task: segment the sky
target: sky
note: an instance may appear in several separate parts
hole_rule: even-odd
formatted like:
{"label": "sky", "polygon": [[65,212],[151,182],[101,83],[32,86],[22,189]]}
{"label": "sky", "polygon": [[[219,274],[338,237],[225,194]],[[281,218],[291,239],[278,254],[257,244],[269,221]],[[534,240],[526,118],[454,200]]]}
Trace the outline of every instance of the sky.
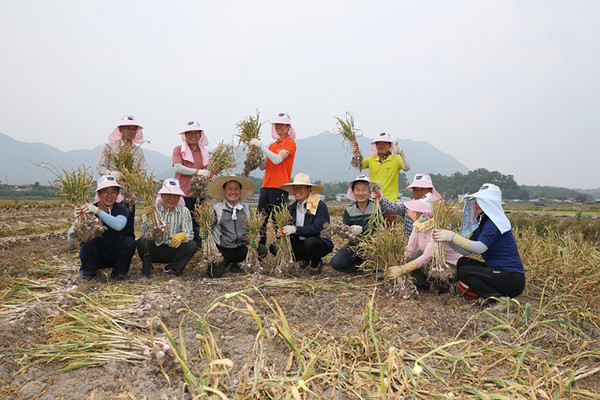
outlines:
{"label": "sky", "polygon": [[[236,122],[260,110],[262,120],[268,121],[282,111],[290,113],[298,139],[335,129],[335,116],[353,113],[356,126],[367,138],[385,130],[394,138],[428,142],[472,169],[483,168],[513,175],[518,184],[559,186],[586,189],[600,187],[600,1],[535,0],[519,1],[376,0],[360,1],[256,1],[0,0],[0,131],[20,141],[48,143],[61,150],[90,149],[102,144],[124,114],[132,114],[144,125],[145,147],[169,155],[181,139],[178,133],[190,119],[200,122],[212,147],[221,140],[232,141]],[[271,141],[268,125],[262,130],[264,141]]]}

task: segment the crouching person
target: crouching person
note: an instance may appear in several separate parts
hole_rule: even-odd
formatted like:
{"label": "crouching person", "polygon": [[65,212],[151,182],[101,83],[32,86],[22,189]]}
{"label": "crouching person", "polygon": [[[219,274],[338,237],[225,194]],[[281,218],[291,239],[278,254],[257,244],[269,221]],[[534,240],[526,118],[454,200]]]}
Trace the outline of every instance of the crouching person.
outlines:
{"label": "crouching person", "polygon": [[195,253],[197,249],[197,243],[193,240],[194,236],[191,215],[183,200],[184,194],[177,179],[170,178],[165,180],[162,187],[159,191],[156,200],[157,207],[164,222],[169,226],[170,233],[159,240],[151,240],[144,237],[149,229],[145,210],[142,220],[142,236],[137,242],[137,249],[142,262],[142,269],[141,273],[143,277],[150,277],[154,271],[152,263],[166,263],[165,272],[174,276],[182,275],[185,266]]}
{"label": "crouching person", "polygon": [[295,260],[300,262],[301,268],[305,269],[310,267],[310,275],[319,275],[322,271],[322,258],[333,250],[333,244],[330,240],[320,237],[320,233],[324,228],[324,224],[331,222],[327,206],[317,194],[324,190],[323,186],[310,183],[309,175],[302,173],[297,173],[292,182],[280,186],[281,189],[293,194],[296,201],[288,206],[288,211],[294,224],[285,226],[281,229],[284,235],[289,236]]}
{"label": "crouching person", "polygon": [[[85,242],[80,243],[81,275],[82,279],[89,281],[94,277],[99,269],[106,268],[112,268],[111,279],[122,280],[127,277],[132,257],[135,251],[135,242],[133,238],[123,233],[129,212],[128,208],[118,203],[122,198],[120,191],[121,187],[113,176],[104,175],[98,181],[95,199],[93,203],[87,203],[75,207],[75,216],[87,213],[95,215],[107,228],[100,236]],[[71,236],[72,226],[69,230],[68,239],[71,244],[76,242]]]}
{"label": "crouching person", "polygon": [[[374,215],[375,211],[374,202],[370,200],[371,194],[369,187],[370,183],[370,179],[364,175],[360,175],[353,181],[349,182],[347,197],[354,202],[344,210],[343,223],[351,228],[352,232],[355,236],[360,234],[369,235],[372,233],[374,226],[371,222],[383,221],[383,215],[379,219]],[[356,240],[351,240],[333,256],[330,263],[333,269],[345,273],[355,273],[359,271],[358,266],[365,261],[357,253],[354,249],[357,244]]]}
{"label": "crouching person", "polygon": [[[251,211],[248,205],[243,202],[253,194],[255,187],[252,181],[233,175],[214,178],[209,186],[209,191],[212,197],[218,201],[213,207],[215,211],[216,221],[211,232],[216,245],[223,257],[222,261],[208,265],[208,273],[209,277],[218,278],[223,276],[228,266],[231,273],[243,273],[240,263],[246,259],[249,241],[247,233],[247,221],[251,216]],[[267,251],[264,245],[258,243],[258,253],[260,258],[266,256]]]}

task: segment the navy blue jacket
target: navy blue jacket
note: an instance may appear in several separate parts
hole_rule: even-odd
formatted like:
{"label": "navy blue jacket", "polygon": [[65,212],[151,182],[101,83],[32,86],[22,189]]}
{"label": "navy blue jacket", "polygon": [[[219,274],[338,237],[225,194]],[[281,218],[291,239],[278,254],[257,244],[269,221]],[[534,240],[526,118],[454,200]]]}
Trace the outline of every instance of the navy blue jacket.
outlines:
{"label": "navy blue jacket", "polygon": [[[334,246],[331,240],[320,237],[320,234],[323,229],[323,225],[330,222],[330,218],[327,206],[323,201],[319,201],[317,208],[316,215],[309,214],[308,212],[305,214],[304,225],[303,227],[297,227],[296,235],[306,237],[318,237],[325,245],[330,252]],[[288,211],[291,216],[293,225],[295,225],[296,219],[296,213],[297,201],[295,201],[290,205],[288,207]]]}

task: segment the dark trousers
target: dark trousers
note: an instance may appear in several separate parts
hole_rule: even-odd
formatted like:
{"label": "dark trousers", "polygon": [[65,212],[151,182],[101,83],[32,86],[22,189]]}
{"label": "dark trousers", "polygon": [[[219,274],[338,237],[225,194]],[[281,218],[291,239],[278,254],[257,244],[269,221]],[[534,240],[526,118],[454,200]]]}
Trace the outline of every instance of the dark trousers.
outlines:
{"label": "dark trousers", "polygon": [[505,296],[516,297],[522,293],[525,287],[525,275],[521,273],[490,268],[483,262],[466,257],[461,257],[457,263],[457,275],[458,279],[470,287],[470,289],[484,298]]}
{"label": "dark trousers", "polygon": [[330,251],[322,240],[317,237],[309,237],[301,241],[297,235],[292,235],[290,238],[292,248],[294,255],[295,261],[310,260],[310,268],[317,268],[323,256],[327,255]]}
{"label": "dark trousers", "polygon": [[281,205],[287,205],[289,193],[283,190],[276,188],[261,188],[257,209],[257,210],[265,215],[265,221],[260,232],[260,244],[265,245],[267,240],[266,233],[267,225],[274,208]]}
{"label": "dark trousers", "polygon": [[186,243],[182,243],[179,247],[175,248],[168,246],[168,244],[157,246],[154,240],[149,240],[143,237],[137,240],[137,247],[138,253],[142,261],[142,273],[147,274],[153,272],[153,262],[167,264],[167,269],[171,269],[178,275],[182,273],[185,266],[195,253],[197,249],[197,243],[192,240]]}
{"label": "dark trousers", "polygon": [[[224,259],[226,264],[230,264],[234,262],[241,262],[245,261],[248,251],[248,247],[245,245],[234,248],[226,248],[219,246],[217,246]],[[257,249],[259,258],[263,258],[267,255],[267,250],[265,246],[259,244]]]}
{"label": "dark trousers", "polygon": [[134,239],[135,239],[134,225],[135,215],[135,205],[131,205],[123,203],[123,205],[129,209],[129,213],[127,218],[127,222],[125,226],[122,231],[121,230],[122,235],[130,237]]}
{"label": "dark trousers", "polygon": [[81,275],[93,276],[97,274],[97,270],[105,268],[112,268],[112,275],[126,275],[129,270],[131,260],[135,252],[135,240],[127,235],[107,245],[103,240],[102,236],[80,244]]}
{"label": "dark trousers", "polygon": [[358,266],[364,262],[364,260],[358,256],[356,252],[351,248],[357,244],[350,241],[347,245],[339,249],[337,253],[333,256],[330,262],[332,268],[337,271],[345,273],[354,273],[359,271]]}
{"label": "dark trousers", "polygon": [[[198,223],[193,217],[194,208],[197,201],[197,197],[184,197],[185,206],[192,214],[192,224],[193,228],[194,236],[193,240],[197,243],[198,248],[201,248],[202,240],[200,234],[200,227]],[[199,204],[202,204],[203,199],[201,199]]]}

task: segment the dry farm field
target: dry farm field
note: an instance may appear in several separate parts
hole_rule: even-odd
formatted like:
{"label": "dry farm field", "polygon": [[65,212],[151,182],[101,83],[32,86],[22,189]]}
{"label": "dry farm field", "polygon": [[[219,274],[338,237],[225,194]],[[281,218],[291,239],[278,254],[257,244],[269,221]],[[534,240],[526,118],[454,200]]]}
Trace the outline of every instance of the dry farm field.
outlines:
{"label": "dry farm field", "polygon": [[436,292],[415,294],[406,300],[396,295],[393,284],[376,279],[375,273],[348,276],[334,271],[326,264],[322,274],[314,277],[298,269],[282,275],[227,274],[221,279],[210,279],[199,265],[201,254],[196,255],[181,278],[156,273],[151,279],[139,278],[140,260],[134,255],[129,282],[111,282],[103,272],[90,282],[79,281],[77,248],[66,241],[66,231],[72,220],[72,209],[57,202],[22,204],[5,202],[0,206],[0,398],[13,399],[520,399],[599,399],[600,389],[600,255],[597,234],[600,220],[590,217],[564,217],[561,221],[521,214],[515,217],[515,232],[527,274],[527,291],[498,312],[455,296],[441,299]]}

